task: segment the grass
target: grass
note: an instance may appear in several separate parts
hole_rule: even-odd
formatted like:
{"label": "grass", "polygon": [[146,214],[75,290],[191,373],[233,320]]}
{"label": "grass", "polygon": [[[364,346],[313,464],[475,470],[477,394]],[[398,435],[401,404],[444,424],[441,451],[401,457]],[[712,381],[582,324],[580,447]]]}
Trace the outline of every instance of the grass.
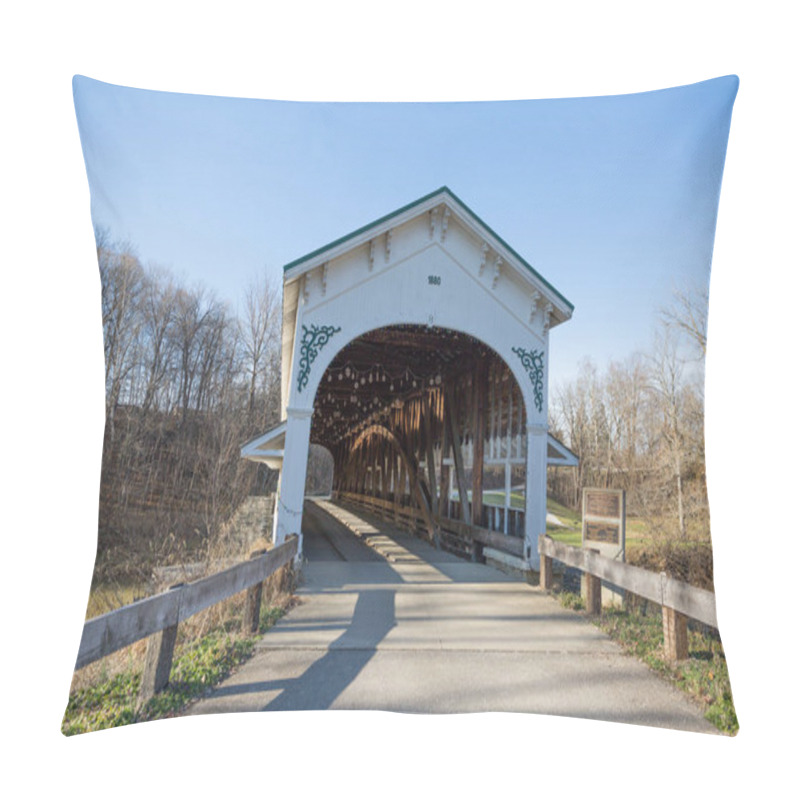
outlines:
{"label": "grass", "polygon": [[[573,511],[548,497],[547,502],[547,512],[553,514],[564,524],[564,527],[548,523],[546,529],[548,534],[555,540],[571,546],[582,547],[582,519],[580,511]],[[650,527],[644,519],[626,516],[626,548],[635,548],[644,546],[651,541]]]}
{"label": "grass", "polygon": [[147,586],[141,583],[127,582],[116,583],[93,586],[90,592],[86,615],[87,620],[129,604],[148,595]]}
{"label": "grass", "polygon": [[563,527],[548,522],[546,528],[548,535],[555,540],[568,545],[580,547],[582,543],[582,522],[580,513],[571,510],[548,497],[547,502],[547,512],[556,516],[564,525]]}
{"label": "grass", "polygon": [[62,724],[62,733],[67,736],[149,720],[172,717],[182,712],[190,702],[204,695],[215,685],[229,675],[232,670],[250,657],[260,636],[268,630],[285,612],[281,606],[262,607],[258,635],[244,636],[231,630],[238,620],[231,620],[199,639],[185,644],[177,650],[167,688],[149,700],[143,707],[139,707],[138,696],[141,674],[140,670],[129,669],[109,678],[71,693]]}
{"label": "grass", "polygon": [[[483,496],[483,501],[485,505],[500,506],[504,506],[505,502],[505,491],[493,490],[495,491],[484,491]],[[511,492],[510,498],[512,509],[525,510],[525,498],[523,494],[516,492]],[[471,500],[471,492],[468,492],[468,495]]]}
{"label": "grass", "polygon": [[[637,611],[618,608],[604,608],[602,616],[593,618],[592,622],[617,642],[629,653],[634,655],[656,672],[671,681],[703,706],[705,718],[724,733],[733,736],[738,732],[739,727],[733,703],[729,676],[725,657],[720,640],[700,629],[689,628],[689,658],[677,664],[671,663],[664,658],[662,621],[660,614],[644,614]],[[581,610],[585,607],[580,596],[561,591],[557,596],[563,605],[574,610]]]}

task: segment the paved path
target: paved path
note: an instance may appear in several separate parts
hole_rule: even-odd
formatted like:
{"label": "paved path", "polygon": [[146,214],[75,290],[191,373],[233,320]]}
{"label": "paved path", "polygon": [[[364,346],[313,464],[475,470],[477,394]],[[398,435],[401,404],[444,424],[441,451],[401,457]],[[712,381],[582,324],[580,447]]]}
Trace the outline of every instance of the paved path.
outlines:
{"label": "paved path", "polygon": [[[434,549],[410,535],[381,529],[364,513],[352,514],[325,503],[307,503],[304,524],[305,563],[299,603],[262,640],[254,657],[189,712],[194,714],[262,710],[362,709],[430,713],[493,711],[534,712],[717,733],[691,701],[621,649],[590,623],[535,588],[484,565],[474,564]],[[347,526],[330,516],[333,511]]]}

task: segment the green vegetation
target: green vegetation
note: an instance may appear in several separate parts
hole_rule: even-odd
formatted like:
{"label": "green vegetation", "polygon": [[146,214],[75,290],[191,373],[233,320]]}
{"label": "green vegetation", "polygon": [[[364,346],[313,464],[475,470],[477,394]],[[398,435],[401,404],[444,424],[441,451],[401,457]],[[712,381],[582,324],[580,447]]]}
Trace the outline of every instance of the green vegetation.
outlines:
{"label": "green vegetation", "polygon": [[558,599],[563,606],[572,610],[579,611],[584,610],[585,605],[581,595],[570,592],[564,591],[558,594]]}
{"label": "green vegetation", "polygon": [[547,512],[556,516],[564,524],[561,526],[548,522],[546,528],[548,535],[555,540],[568,545],[580,547],[582,543],[582,523],[580,513],[567,508],[551,498],[547,498]]}
{"label": "green vegetation", "polygon": [[[485,505],[500,506],[505,506],[505,492],[498,490],[488,490],[483,492],[483,501]],[[525,496],[521,493],[512,491],[510,496],[512,509],[525,510]],[[471,492],[468,492],[468,496],[471,498]]]}
{"label": "green vegetation", "polygon": [[[561,526],[547,522],[547,533],[555,540],[571,546],[582,547],[582,520],[580,511],[574,511],[564,506],[551,498],[547,498],[547,512],[554,515],[564,524]],[[626,548],[630,555],[652,543],[652,536],[649,524],[644,519],[627,516],[626,521]]]}
{"label": "green vegetation", "polygon": [[[62,732],[67,736],[144,721],[174,716],[182,711],[191,701],[204,695],[212,687],[228,676],[233,669],[251,656],[259,636],[242,636],[230,630],[237,621],[231,620],[199,639],[183,645],[176,653],[168,686],[142,707],[138,707],[138,694],[142,672],[132,669],[71,694],[62,724]],[[261,609],[259,635],[265,633],[284,613],[284,609],[275,606]]]}
{"label": "green vegetation", "polygon": [[[582,543],[582,519],[580,510],[576,511],[565,506],[548,496],[547,501],[547,512],[554,515],[564,524],[560,525],[548,522],[547,527],[547,533],[555,540],[569,545],[581,547]],[[644,520],[639,518],[633,518],[629,515],[626,520],[626,543],[629,548],[643,547],[651,541],[650,525]],[[483,492],[484,504],[504,506],[505,501],[505,492],[497,490]],[[511,508],[525,510],[525,496],[518,492],[511,492]],[[452,499],[457,500],[458,496],[454,494]]]}
{"label": "green vegetation", "polygon": [[[721,643],[718,638],[699,628],[695,630],[690,624],[689,635],[689,659],[674,665],[664,659],[662,618],[660,614],[644,614],[637,610],[617,608],[604,608],[602,615],[591,620],[613,639],[659,674],[668,679],[704,706],[706,718],[721,731],[732,736],[738,732],[739,727],[733,703],[727,664]],[[584,608],[583,600],[575,594],[564,592],[557,595],[563,606],[577,610]]]}

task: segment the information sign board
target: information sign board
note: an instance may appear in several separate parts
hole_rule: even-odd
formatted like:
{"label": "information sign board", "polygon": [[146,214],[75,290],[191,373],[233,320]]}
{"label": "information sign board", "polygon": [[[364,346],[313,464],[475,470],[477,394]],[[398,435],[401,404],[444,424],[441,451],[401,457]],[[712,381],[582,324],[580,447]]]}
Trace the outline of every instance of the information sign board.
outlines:
{"label": "information sign board", "polygon": [[591,488],[583,488],[582,509],[582,547],[598,550],[601,555],[623,561],[625,560],[625,490]]}

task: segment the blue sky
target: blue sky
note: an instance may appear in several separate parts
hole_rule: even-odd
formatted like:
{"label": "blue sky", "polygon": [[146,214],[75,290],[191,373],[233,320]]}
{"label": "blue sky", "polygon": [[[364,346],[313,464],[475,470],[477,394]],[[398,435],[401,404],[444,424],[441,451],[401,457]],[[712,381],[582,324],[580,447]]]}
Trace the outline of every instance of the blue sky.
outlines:
{"label": "blue sky", "polygon": [[551,334],[551,390],[574,376],[584,356],[601,366],[649,347],[658,309],[669,303],[675,288],[707,285],[724,153],[737,79],[730,77],[672,89],[615,97],[463,103],[310,103],[219,98],[122,88],[80,77],[74,83],[76,107],[90,186],[93,221],[134,244],[143,262],[163,265],[191,283],[200,282],[235,305],[249,279],[263,269],[279,281],[284,264],[445,184],[575,305],[574,317]]}

